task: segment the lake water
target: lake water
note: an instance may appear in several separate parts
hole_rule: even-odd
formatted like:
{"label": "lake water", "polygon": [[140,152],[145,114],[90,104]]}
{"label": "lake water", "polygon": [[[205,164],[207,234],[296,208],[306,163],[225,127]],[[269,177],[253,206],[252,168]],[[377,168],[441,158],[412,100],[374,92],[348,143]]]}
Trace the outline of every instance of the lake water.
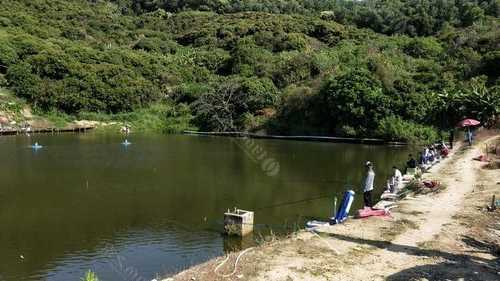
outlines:
{"label": "lake water", "polygon": [[[90,133],[74,134],[0,137],[0,281],[44,280],[55,281],[78,280],[89,269],[95,270],[102,281],[132,280],[137,281],[150,280],[159,275],[171,274],[235,248],[250,246],[254,243],[252,237],[244,240],[228,239],[221,235],[223,213],[229,208],[237,207],[255,211],[255,233],[288,232],[311,218],[328,218],[332,213],[334,195],[340,198],[347,185],[353,185],[357,193],[355,208],[363,205],[359,187],[363,173],[363,164],[367,159],[375,163],[377,189],[381,190],[393,164],[402,165],[407,158],[408,147],[398,147],[269,140],[250,140],[210,137],[149,135],[145,136],[133,135],[127,138],[133,144],[122,146],[123,137],[119,135]],[[45,147],[38,150],[28,148],[35,140]]]}

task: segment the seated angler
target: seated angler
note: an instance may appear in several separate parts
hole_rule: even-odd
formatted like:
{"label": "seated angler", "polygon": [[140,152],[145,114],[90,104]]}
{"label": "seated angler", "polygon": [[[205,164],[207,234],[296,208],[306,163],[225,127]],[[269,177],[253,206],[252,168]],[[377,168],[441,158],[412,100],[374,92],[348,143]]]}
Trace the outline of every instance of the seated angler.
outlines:
{"label": "seated angler", "polygon": [[417,161],[414,158],[412,154],[409,154],[409,159],[406,163],[406,174],[413,175],[415,174],[417,165]]}
{"label": "seated angler", "polygon": [[393,166],[393,174],[387,183],[387,188],[386,192],[394,193],[398,193],[402,188],[402,182],[403,178],[402,174],[399,169],[398,170],[396,166]]}

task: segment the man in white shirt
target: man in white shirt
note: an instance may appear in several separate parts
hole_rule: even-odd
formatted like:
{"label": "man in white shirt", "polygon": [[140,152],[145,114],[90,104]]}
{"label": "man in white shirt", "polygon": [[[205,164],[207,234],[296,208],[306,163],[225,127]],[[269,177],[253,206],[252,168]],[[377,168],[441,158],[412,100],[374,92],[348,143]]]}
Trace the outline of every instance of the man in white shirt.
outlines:
{"label": "man in white shirt", "polygon": [[425,147],[423,154],[424,155],[425,163],[426,164],[428,164],[430,160],[430,151],[428,147]]}
{"label": "man in white shirt", "polygon": [[403,176],[402,175],[401,171],[395,166],[393,166],[393,174],[389,181],[388,182],[387,191],[388,191],[392,193],[396,193],[400,191],[402,187]]}
{"label": "man in white shirt", "polygon": [[363,182],[363,190],[364,206],[367,207],[371,207],[373,206],[372,199],[372,194],[374,183],[375,174],[373,168],[373,164],[369,161],[367,161],[365,165],[366,169],[366,174],[365,178]]}

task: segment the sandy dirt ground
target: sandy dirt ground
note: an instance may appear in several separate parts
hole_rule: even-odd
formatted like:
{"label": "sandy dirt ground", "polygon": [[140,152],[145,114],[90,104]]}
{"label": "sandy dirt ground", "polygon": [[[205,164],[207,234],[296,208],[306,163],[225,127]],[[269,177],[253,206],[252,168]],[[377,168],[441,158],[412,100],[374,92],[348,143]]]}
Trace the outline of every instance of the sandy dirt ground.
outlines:
{"label": "sandy dirt ground", "polygon": [[[303,231],[294,234],[287,239],[280,239],[243,252],[233,253],[226,257],[217,258],[182,272],[175,276],[162,280],[250,280],[254,281],[329,280],[466,280],[500,280],[500,210],[489,212],[485,208],[494,193],[500,200],[500,169],[483,169],[485,163],[471,160],[484,152],[485,143],[500,143],[500,136],[491,136],[471,147],[463,147],[426,173],[423,178],[441,181],[442,187],[439,191],[423,195],[412,195],[398,202],[398,208],[393,209],[391,217],[374,217],[366,219],[352,219],[341,225],[321,229],[321,235]],[[234,267],[237,259],[239,263]]]}

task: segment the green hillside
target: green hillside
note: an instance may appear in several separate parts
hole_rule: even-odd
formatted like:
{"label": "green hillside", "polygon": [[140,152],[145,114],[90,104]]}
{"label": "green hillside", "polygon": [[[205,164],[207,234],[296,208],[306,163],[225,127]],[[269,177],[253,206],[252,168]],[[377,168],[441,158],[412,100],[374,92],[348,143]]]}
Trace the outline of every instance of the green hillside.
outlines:
{"label": "green hillside", "polygon": [[59,112],[74,118],[104,120],[126,120],[142,128],[174,132],[193,126],[203,130],[264,130],[271,133],[375,137],[401,140],[434,139],[438,129],[448,129],[464,116],[477,118],[491,126],[500,108],[500,30],[499,25],[500,1],[407,0],[403,1],[260,1],[149,1],[139,0],[95,1],[71,0],[3,0],[0,12],[0,87],[7,87],[34,107],[37,112]]}

